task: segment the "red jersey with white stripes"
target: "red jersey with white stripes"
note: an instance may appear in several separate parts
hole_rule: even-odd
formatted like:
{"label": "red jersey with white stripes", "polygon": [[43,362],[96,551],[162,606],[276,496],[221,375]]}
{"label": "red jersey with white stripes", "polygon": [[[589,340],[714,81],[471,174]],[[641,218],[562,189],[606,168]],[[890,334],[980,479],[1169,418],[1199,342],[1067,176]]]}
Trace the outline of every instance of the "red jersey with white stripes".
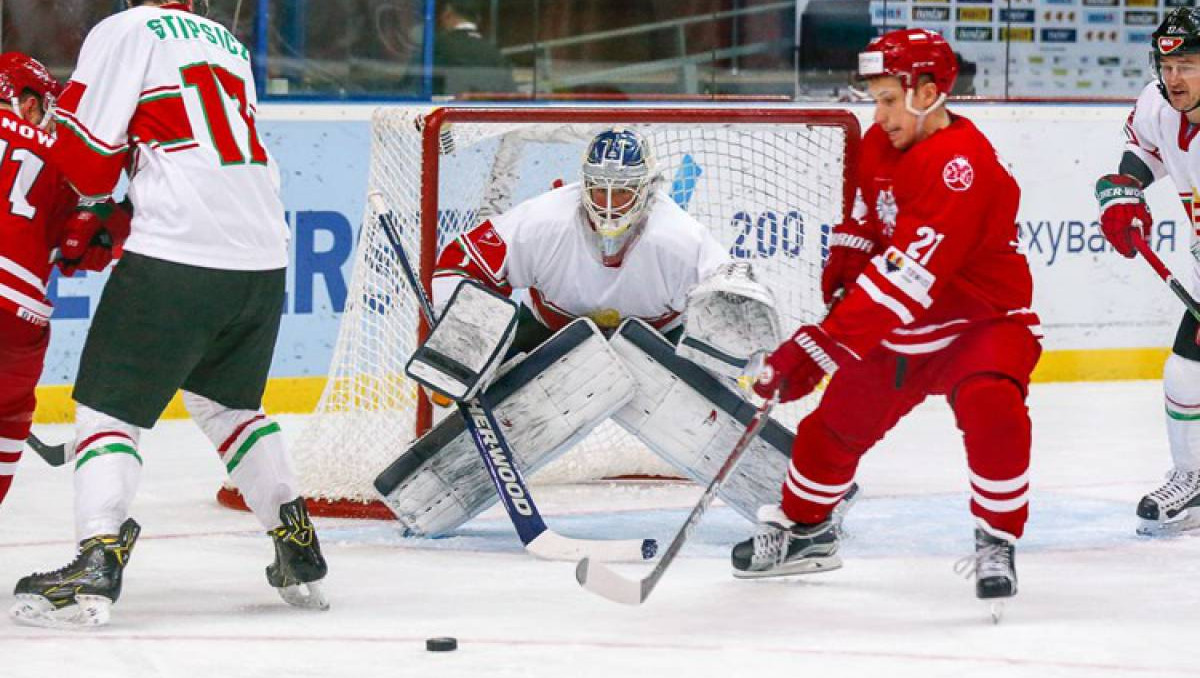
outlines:
{"label": "red jersey with white stripes", "polygon": [[444,304],[462,278],[472,278],[505,295],[516,289],[527,289],[529,310],[545,325],[555,331],[581,315],[589,317],[602,329],[614,329],[625,318],[638,317],[665,333],[681,325],[688,290],[729,259],[729,255],[708,230],[661,191],[652,194],[644,229],[627,251],[620,266],[604,266],[582,207],[580,183],[574,183],[530,199],[487,221],[448,244],[441,253],[434,273],[433,290],[434,304]]}
{"label": "red jersey with white stripes", "polygon": [[42,326],[48,323],[52,308],[45,292],[51,270],[50,253],[59,241],[61,223],[77,202],[77,196],[47,159],[56,140],[52,134],[26,122],[10,110],[0,108],[0,312],[13,313],[25,320]]}
{"label": "red jersey with white stripes", "polygon": [[1025,256],[1019,251],[1016,215],[1021,190],[984,135],[967,119],[951,114],[951,124],[903,151],[893,148],[879,125],[872,126],[865,135],[860,162],[859,191],[867,212],[863,222],[875,229],[883,251],[872,259],[854,286],[823,323],[827,333],[861,357],[878,344],[896,352],[910,354],[932,353],[951,344],[961,333],[976,325],[1010,317],[1031,326],[1037,334],[1038,317],[1031,311],[1032,279]]}
{"label": "red jersey with white stripes", "polygon": [[182,3],[159,6],[140,6],[114,14],[94,27],[83,43],[76,69],[59,99],[55,117],[58,123],[57,160],[71,184],[84,196],[107,196],[114,190],[123,168],[130,173],[129,195],[134,207],[132,231],[124,247],[128,251],[183,264],[229,270],[267,270],[287,267],[289,234],[279,193],[279,172],[260,139],[255,122],[257,99],[248,51],[225,27],[187,11]]}

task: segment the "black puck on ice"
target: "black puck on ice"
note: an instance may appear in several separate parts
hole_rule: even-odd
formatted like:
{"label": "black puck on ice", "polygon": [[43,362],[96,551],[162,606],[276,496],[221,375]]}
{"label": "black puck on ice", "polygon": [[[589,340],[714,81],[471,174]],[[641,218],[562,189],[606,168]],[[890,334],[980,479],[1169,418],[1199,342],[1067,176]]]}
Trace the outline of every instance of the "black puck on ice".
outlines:
{"label": "black puck on ice", "polygon": [[436,652],[447,652],[456,650],[458,646],[457,639],[453,637],[436,637],[427,639],[425,644],[427,651]]}

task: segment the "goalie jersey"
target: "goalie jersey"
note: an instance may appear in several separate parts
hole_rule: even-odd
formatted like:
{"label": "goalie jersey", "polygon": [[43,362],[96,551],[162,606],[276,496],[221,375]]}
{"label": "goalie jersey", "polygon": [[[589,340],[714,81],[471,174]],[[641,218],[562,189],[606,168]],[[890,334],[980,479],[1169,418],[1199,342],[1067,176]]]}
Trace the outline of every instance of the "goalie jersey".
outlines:
{"label": "goalie jersey", "polygon": [[225,27],[187,11],[182,4],[141,6],[117,13],[95,26],[82,46],[76,69],[58,102],[56,159],[71,184],[84,196],[104,197],[112,193],[123,169],[130,174],[129,195],[136,211],[125,250],[177,263],[228,270],[267,270],[287,267],[289,232],[279,196],[279,172],[259,137],[255,125],[257,100],[248,51]]}
{"label": "goalie jersey", "polygon": [[[1200,126],[1191,125],[1184,114],[1172,108],[1160,93],[1156,83],[1150,83],[1143,90],[1125,124],[1126,150],[1141,159],[1152,172],[1156,181],[1169,175],[1177,190],[1190,223],[1190,247],[1194,253],[1200,244],[1200,143],[1197,139]],[[1193,263],[1192,289],[1200,294],[1200,259]],[[1191,150],[1195,144],[1196,152]]]}
{"label": "goalie jersey", "polygon": [[475,279],[503,294],[526,287],[531,311],[540,322],[555,332],[577,317],[589,317],[603,330],[615,329],[624,318],[641,318],[664,334],[679,327],[689,289],[730,259],[728,253],[704,227],[661,191],[653,194],[645,228],[617,268],[602,265],[597,247],[589,241],[589,231],[581,200],[581,185],[575,182],[526,201],[464,233],[442,250],[434,273],[433,294],[436,305],[444,304],[463,276]]}
{"label": "goalie jersey", "polygon": [[903,152],[893,147],[881,127],[873,125],[864,136],[858,181],[861,203],[858,215],[875,237],[875,255],[844,299],[836,305],[823,324],[829,334],[861,357],[877,345],[905,355],[931,353],[950,345],[960,334],[981,324],[1008,318],[1029,326],[1035,334],[1040,334],[1039,319],[1031,309],[1032,279],[1024,254],[1019,250],[1016,220],[1020,189],[988,141],[968,119],[951,114],[951,124]]}

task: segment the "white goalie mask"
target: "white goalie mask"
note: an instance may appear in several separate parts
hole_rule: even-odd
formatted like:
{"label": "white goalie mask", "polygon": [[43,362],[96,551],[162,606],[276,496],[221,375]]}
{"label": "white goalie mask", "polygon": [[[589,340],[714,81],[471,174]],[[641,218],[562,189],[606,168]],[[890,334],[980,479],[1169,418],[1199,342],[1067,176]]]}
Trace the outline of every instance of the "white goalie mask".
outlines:
{"label": "white goalie mask", "polygon": [[614,128],[597,135],[588,146],[582,165],[582,202],[589,225],[595,234],[603,263],[607,266],[619,266],[627,249],[633,243],[643,227],[657,181],[657,174],[649,147],[643,136],[633,130]]}

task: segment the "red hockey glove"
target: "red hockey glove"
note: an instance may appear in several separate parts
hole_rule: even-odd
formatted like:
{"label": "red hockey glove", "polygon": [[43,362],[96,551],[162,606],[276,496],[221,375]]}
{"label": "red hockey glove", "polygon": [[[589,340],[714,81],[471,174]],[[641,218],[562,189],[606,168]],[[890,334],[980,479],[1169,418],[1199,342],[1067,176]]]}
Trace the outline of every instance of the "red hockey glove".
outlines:
{"label": "red hockey glove", "polygon": [[1136,254],[1132,236],[1135,231],[1140,231],[1143,237],[1148,240],[1153,221],[1143,196],[1141,183],[1133,177],[1119,174],[1110,174],[1102,177],[1097,181],[1095,193],[1100,206],[1100,224],[1103,235],[1118,253],[1128,258],[1133,258]]}
{"label": "red hockey glove", "polygon": [[114,248],[121,246],[130,234],[131,212],[123,205],[117,205],[111,200],[100,202],[82,200],[63,226],[58,265],[64,275],[71,276],[77,270],[101,271],[113,260]]}
{"label": "red hockey glove", "polygon": [[832,374],[840,366],[853,359],[853,354],[833,339],[818,325],[807,325],[801,327],[790,339],[782,344],[766,359],[764,368],[754,385],[755,394],[768,399],[776,390],[780,389],[780,402],[790,402],[801,398],[810,393],[826,375]]}
{"label": "red hockey glove", "polygon": [[869,262],[876,248],[876,244],[869,230],[853,218],[834,227],[829,248],[829,255],[822,272],[821,286],[824,303],[829,306],[833,303],[836,294],[841,290],[848,290]]}

